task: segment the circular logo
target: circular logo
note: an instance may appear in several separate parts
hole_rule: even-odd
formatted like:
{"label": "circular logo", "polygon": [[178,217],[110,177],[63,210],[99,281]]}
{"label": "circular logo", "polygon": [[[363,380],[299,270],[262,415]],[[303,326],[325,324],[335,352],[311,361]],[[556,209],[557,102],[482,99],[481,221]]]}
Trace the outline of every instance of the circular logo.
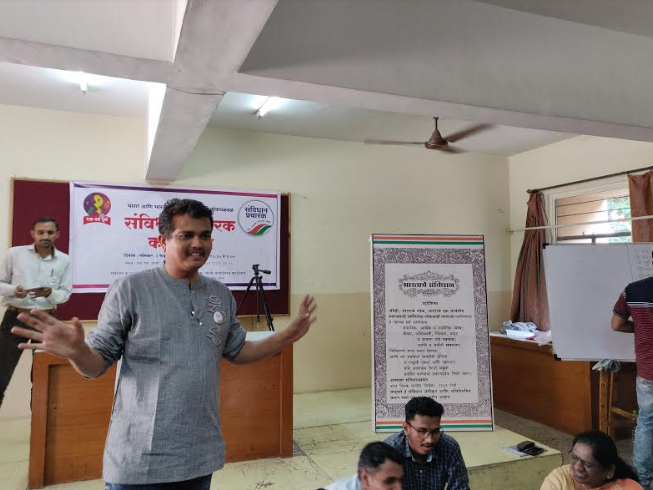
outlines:
{"label": "circular logo", "polygon": [[264,235],[272,226],[274,222],[274,215],[270,207],[264,202],[257,200],[253,200],[244,204],[240,209],[238,215],[238,221],[241,228],[247,233],[251,235],[258,236]]}
{"label": "circular logo", "polygon": [[101,193],[91,193],[85,198],[83,203],[85,212],[90,216],[107,215],[111,208],[111,202],[109,198],[105,194]]}

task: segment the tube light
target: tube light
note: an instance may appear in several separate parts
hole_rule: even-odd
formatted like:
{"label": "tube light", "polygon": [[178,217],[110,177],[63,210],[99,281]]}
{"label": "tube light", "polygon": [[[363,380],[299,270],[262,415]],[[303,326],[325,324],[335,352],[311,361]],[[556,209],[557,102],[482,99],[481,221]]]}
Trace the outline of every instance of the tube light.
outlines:
{"label": "tube light", "polygon": [[281,104],[283,99],[276,97],[268,97],[266,101],[260,106],[256,113],[256,115],[260,118],[264,116],[271,110],[278,108]]}
{"label": "tube light", "polygon": [[80,71],[79,73],[78,71],[78,77],[80,90],[81,90],[85,95],[88,90],[88,86],[86,74],[84,72]]}

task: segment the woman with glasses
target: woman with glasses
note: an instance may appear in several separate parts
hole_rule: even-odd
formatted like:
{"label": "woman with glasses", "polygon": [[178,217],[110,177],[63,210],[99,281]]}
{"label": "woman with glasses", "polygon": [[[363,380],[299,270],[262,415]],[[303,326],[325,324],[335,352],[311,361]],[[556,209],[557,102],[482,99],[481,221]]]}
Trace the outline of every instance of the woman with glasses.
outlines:
{"label": "woman with glasses", "polygon": [[569,453],[571,464],[563,466],[552,471],[543,482],[540,490],[643,490],[633,469],[618,456],[616,445],[610,436],[598,430],[592,430],[576,435]]}

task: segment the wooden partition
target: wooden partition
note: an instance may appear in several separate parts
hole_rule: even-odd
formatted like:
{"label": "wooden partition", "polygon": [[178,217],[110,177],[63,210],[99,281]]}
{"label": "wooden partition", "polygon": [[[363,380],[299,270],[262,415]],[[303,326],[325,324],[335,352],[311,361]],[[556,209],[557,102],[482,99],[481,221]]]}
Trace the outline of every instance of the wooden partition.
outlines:
{"label": "wooden partition", "polygon": [[[46,485],[75,481],[102,478],[102,455],[110,418],[115,378],[115,366],[101,377],[93,380],[84,379],[64,360],[45,353],[36,353],[34,357],[34,383],[32,405],[29,480],[29,488],[41,488]],[[292,457],[292,390],[292,345],[281,353],[266,360],[253,364],[237,366],[223,360],[221,380],[220,412],[224,437],[227,445],[227,461],[231,462],[270,457]]]}
{"label": "wooden partition", "polygon": [[[586,361],[561,361],[555,359],[551,345],[539,346],[535,343],[515,340],[502,336],[491,335],[491,347],[494,406],[499,409],[546,425],[574,435],[589,429],[605,429],[607,408],[600,413],[600,395],[599,373],[591,369],[594,362]],[[618,376],[619,381],[614,394],[614,404],[631,413],[637,407],[635,388],[636,369],[634,363],[621,363],[621,370]],[[631,437],[629,429],[617,429],[614,434],[616,440]]]}
{"label": "wooden partition", "polygon": [[593,383],[598,387],[598,378],[593,382],[591,362],[569,361],[555,361],[551,345],[539,346],[533,342],[527,342],[492,335],[491,340],[491,352],[494,406],[499,409],[571,434],[576,434],[596,426],[596,410],[593,406],[593,397],[598,400],[592,387]]}
{"label": "wooden partition", "polygon": [[63,359],[43,353],[35,353],[34,357],[29,475],[29,488],[37,488],[61,482],[95,479],[102,470],[102,454],[110,417],[115,376],[115,365],[101,378],[89,380],[82,377]]}

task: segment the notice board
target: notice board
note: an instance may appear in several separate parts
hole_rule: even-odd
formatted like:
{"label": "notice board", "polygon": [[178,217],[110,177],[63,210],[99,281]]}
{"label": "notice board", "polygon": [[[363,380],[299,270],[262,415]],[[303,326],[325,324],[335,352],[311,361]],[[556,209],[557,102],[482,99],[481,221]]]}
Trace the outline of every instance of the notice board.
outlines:
{"label": "notice board", "polygon": [[401,430],[404,419],[404,406],[410,399],[419,396],[428,396],[443,404],[445,411],[440,425],[447,430],[466,431],[493,431],[492,391],[486,290],[484,236],[479,235],[386,235],[376,234],[371,236],[372,252],[372,278],[373,421],[376,432]]}

